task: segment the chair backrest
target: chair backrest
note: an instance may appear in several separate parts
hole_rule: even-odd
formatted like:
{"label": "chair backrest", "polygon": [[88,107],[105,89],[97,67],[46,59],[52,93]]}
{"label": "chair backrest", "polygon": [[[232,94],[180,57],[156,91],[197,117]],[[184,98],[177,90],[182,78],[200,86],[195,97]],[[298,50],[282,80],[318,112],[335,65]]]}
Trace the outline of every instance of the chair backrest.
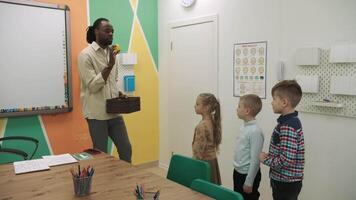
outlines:
{"label": "chair backrest", "polygon": [[192,183],[191,185],[191,189],[192,189],[199,192],[204,194],[217,200],[243,200],[243,196],[239,193],[231,190],[222,186],[216,185],[216,184],[199,179],[195,179]]}
{"label": "chair backrest", "polygon": [[[30,157],[26,152],[19,148],[15,148],[10,145],[7,145],[7,142],[0,145],[0,153],[3,154],[14,154],[19,156],[24,160],[28,160],[32,159],[36,152],[38,148],[38,143],[40,142],[36,139],[31,137],[23,136],[8,136],[6,137],[0,138],[0,142],[5,141],[25,141],[33,143],[34,145],[31,152],[30,153]],[[2,156],[3,159],[0,160],[1,163],[6,163],[16,161],[19,159],[12,158],[9,158],[9,156]]]}
{"label": "chair backrest", "polygon": [[174,154],[171,159],[167,175],[167,179],[169,179],[173,181],[183,185],[189,188],[191,184],[194,179],[202,179],[207,181],[211,181],[211,168],[209,163],[204,161],[198,160],[188,157],[176,154]]}

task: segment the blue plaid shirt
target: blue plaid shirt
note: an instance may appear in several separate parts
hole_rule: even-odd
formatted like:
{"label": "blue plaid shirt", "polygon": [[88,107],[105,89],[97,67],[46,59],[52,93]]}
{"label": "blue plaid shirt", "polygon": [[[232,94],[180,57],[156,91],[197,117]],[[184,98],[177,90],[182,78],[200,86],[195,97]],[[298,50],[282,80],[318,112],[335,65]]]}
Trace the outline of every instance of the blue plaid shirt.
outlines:
{"label": "blue plaid shirt", "polygon": [[294,182],[303,180],[304,162],[305,162],[304,155],[304,140],[302,128],[301,123],[298,117],[298,113],[296,110],[295,112],[283,116],[281,115],[277,120],[278,124],[275,128],[271,138],[268,157],[264,162],[265,165],[270,166],[270,178],[277,181],[286,182]]}

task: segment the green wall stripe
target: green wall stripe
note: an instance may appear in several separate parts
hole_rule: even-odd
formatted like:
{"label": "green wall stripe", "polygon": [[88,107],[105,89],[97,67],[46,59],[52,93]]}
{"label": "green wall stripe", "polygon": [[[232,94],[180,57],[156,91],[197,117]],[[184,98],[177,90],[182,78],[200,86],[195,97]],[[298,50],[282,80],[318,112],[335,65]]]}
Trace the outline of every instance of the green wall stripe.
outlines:
{"label": "green wall stripe", "polygon": [[139,19],[148,44],[155,63],[158,70],[158,20],[157,15],[158,11],[157,6],[157,0],[140,0],[139,3],[137,11],[137,15]]}
{"label": "green wall stripe", "polygon": [[108,138],[107,151],[110,155],[112,150],[114,144],[113,143],[113,142],[110,137]]}
{"label": "green wall stripe", "polygon": [[[34,158],[41,158],[41,156],[50,154],[50,152],[39,121],[38,116],[31,116],[27,117],[18,117],[8,118],[6,128],[4,133],[4,137],[11,136],[27,136],[35,138],[39,141],[39,146]],[[5,148],[14,148],[22,150],[26,152],[32,152],[34,145],[31,143],[23,141],[9,142],[11,141],[3,141],[2,146]],[[4,163],[9,162],[16,160],[22,160],[21,158],[15,155],[9,154],[2,154],[0,158],[0,163]]]}
{"label": "green wall stripe", "polygon": [[132,24],[133,20],[133,12],[129,0],[104,0],[106,1],[98,0],[89,0],[90,22],[91,26],[95,20],[102,17],[107,18],[112,24],[114,28],[114,39],[113,43],[119,43],[123,53],[124,52],[127,52],[129,44]]}

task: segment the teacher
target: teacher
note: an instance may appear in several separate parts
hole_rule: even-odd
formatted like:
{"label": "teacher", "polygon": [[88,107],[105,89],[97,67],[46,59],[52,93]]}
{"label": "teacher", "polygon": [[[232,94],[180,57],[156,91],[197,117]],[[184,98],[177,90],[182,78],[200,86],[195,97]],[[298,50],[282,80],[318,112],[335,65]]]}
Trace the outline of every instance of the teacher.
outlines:
{"label": "teacher", "polygon": [[123,117],[119,114],[110,114],[106,112],[106,100],[108,99],[127,96],[120,92],[117,85],[118,73],[118,65],[116,59],[117,54],[110,45],[112,44],[114,31],[113,27],[108,19],[100,18],[95,21],[93,25],[88,27],[86,40],[89,44],[89,46],[82,50],[78,59],[78,66],[81,82],[80,95],[83,114],[88,124],[89,130],[93,144],[93,147],[107,153],[107,148],[108,136],[111,138],[117,148],[120,159],[125,161],[131,163],[132,150]]}

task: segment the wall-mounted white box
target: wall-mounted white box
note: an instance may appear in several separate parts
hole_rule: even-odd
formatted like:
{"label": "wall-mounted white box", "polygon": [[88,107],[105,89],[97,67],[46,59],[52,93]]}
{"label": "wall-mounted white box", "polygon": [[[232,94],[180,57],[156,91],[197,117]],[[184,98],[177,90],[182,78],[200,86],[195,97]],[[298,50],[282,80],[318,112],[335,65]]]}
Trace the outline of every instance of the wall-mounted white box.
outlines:
{"label": "wall-mounted white box", "polygon": [[303,94],[304,93],[318,93],[319,91],[319,76],[315,75],[311,76],[301,75],[297,75],[296,78],[295,78],[299,85],[301,86]]}
{"label": "wall-mounted white box", "polygon": [[331,94],[346,95],[356,95],[356,76],[331,76],[330,87],[330,92]]}
{"label": "wall-mounted white box", "polygon": [[344,44],[342,45],[335,45],[331,47],[330,51],[329,62],[332,63],[341,63],[356,62],[356,44]]}
{"label": "wall-mounted white box", "polygon": [[133,65],[137,64],[137,54],[135,53],[120,53],[119,56],[119,63],[122,65]]}
{"label": "wall-mounted white box", "polygon": [[309,65],[313,66],[321,64],[320,63],[320,57],[321,49],[319,48],[300,48],[296,50],[295,57],[295,61],[297,65]]}

